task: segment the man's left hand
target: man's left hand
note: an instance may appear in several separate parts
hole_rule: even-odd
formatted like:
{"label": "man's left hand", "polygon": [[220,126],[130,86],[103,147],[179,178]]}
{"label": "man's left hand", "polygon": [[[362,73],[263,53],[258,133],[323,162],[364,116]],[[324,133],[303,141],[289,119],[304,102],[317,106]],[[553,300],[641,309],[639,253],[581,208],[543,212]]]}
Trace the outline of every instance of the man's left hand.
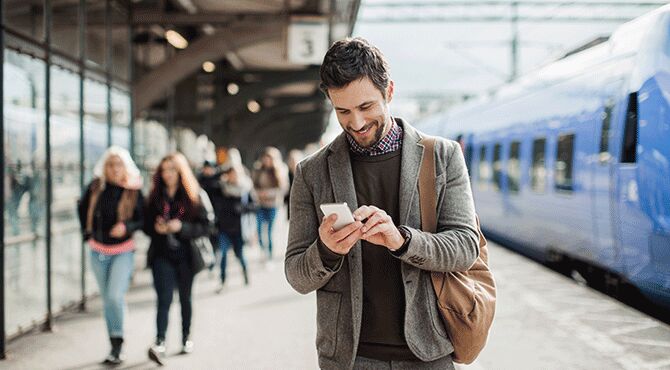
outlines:
{"label": "man's left hand", "polygon": [[365,240],[371,243],[384,246],[392,250],[396,250],[403,245],[404,239],[402,235],[394,224],[392,219],[385,211],[374,206],[362,206],[353,212],[355,220],[361,221],[367,219],[361,230],[363,233],[361,239]]}

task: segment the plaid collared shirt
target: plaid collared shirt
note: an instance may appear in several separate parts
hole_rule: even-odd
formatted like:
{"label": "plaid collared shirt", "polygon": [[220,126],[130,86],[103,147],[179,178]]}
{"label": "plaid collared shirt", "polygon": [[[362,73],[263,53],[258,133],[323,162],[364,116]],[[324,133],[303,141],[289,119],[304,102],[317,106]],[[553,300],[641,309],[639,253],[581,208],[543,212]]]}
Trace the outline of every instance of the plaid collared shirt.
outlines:
{"label": "plaid collared shirt", "polygon": [[396,123],[394,118],[391,118],[392,122],[392,126],[388,133],[376,144],[372,147],[368,148],[361,147],[348,133],[346,135],[349,145],[351,151],[357,154],[367,156],[376,156],[394,152],[402,147],[403,129]]}

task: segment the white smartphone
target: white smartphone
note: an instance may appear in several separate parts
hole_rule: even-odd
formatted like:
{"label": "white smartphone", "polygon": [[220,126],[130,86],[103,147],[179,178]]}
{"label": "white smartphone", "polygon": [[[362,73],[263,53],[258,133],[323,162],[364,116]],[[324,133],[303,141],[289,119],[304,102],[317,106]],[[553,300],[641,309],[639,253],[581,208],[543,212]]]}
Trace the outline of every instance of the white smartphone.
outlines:
{"label": "white smartphone", "polygon": [[336,231],[351,223],[355,222],[353,215],[347,204],[348,203],[326,203],[319,206],[326,217],[332,214],[337,214],[337,219],[332,228]]}

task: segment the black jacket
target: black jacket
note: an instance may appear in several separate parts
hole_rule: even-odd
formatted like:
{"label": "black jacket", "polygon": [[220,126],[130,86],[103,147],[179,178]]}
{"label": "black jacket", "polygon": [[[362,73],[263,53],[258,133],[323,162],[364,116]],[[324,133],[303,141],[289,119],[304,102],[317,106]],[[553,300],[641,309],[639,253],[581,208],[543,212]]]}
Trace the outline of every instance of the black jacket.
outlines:
{"label": "black jacket", "polygon": [[[127,190],[119,186],[107,183],[104,190],[100,194],[93,213],[92,234],[86,233],[86,219],[88,212],[91,195],[96,179],[87,187],[87,189],[78,205],[78,213],[84,240],[91,238],[101,243],[108,245],[118,244],[124,242],[132,237],[133,232],[142,229],[144,220],[143,213],[144,202],[141,191],[137,190]],[[126,235],[119,239],[111,237],[109,234],[111,229],[118,221],[118,205],[124,191],[137,191],[137,199],[133,213],[132,218],[124,222],[127,230]]]}
{"label": "black jacket", "polygon": [[[190,241],[194,239],[203,236],[210,236],[214,217],[208,210],[204,203],[209,201],[201,196],[201,201],[196,207],[193,213],[182,220],[182,227],[179,232],[171,235],[164,235],[157,233],[154,226],[156,218],[162,214],[162,209],[158,209],[164,200],[155,201],[149,200],[146,205],[145,211],[144,232],[152,239],[147,254],[147,266],[151,266],[156,257],[164,257],[172,260],[186,258],[191,259]],[[187,196],[181,190],[176,196]]]}

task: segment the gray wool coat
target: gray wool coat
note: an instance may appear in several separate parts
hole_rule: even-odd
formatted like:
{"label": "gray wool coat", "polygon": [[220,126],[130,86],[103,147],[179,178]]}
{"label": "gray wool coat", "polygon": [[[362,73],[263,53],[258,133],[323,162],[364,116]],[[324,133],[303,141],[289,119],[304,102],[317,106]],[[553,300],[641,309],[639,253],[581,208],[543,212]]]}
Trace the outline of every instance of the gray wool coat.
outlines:
{"label": "gray wool coat", "polygon": [[[397,120],[404,130],[402,150],[399,204],[400,223],[410,228],[412,236],[407,251],[400,257],[406,304],[404,330],[409,349],[422,361],[432,361],[453,353],[453,347],[447,336],[438,310],[429,271],[466,271],[475,261],[479,253],[474,205],[466,166],[459,144],[453,141],[437,138],[435,146],[436,188],[438,193],[437,234],[422,232],[418,191],[419,170],[424,148],[419,143],[422,135],[407,123]],[[358,345],[362,315],[362,265],[360,240],[350,251],[335,271],[325,268],[318,251],[318,228],[323,217],[319,204],[345,201],[354,212],[358,207],[347,140],[343,131],[332,143],[298,164],[290,196],[290,221],[288,243],[285,259],[285,274],[290,285],[298,292],[306,294],[316,290],[317,302],[317,335],[316,342],[320,369],[344,369],[353,367]]]}

